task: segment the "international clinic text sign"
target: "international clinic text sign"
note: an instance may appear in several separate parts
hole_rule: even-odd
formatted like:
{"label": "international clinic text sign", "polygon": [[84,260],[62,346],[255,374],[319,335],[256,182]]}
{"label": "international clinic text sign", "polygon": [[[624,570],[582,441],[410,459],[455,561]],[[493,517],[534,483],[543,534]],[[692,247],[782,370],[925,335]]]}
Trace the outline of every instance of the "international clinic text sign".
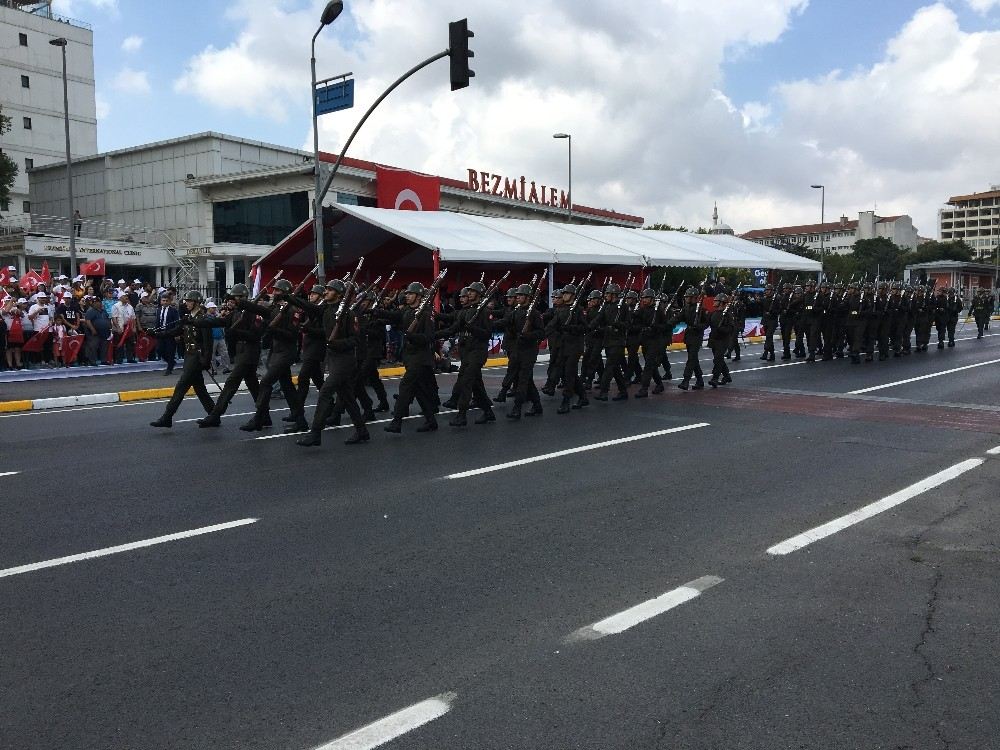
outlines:
{"label": "international clinic text sign", "polygon": [[[129,245],[118,243],[83,241],[77,244],[77,252],[79,256],[90,257],[105,257],[110,263],[151,265],[156,266],[170,266],[175,264],[167,249],[153,246]],[[50,237],[25,237],[25,256],[69,257],[69,242],[55,241]]]}

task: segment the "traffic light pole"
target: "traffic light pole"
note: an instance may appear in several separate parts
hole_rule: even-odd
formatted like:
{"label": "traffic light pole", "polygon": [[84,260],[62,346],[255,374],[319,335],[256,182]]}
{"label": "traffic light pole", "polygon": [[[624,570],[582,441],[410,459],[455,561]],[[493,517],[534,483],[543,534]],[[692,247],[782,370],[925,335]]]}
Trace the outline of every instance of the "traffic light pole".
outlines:
{"label": "traffic light pole", "polygon": [[347,140],[336,161],[321,190],[317,195],[316,204],[320,206],[323,199],[329,190],[346,153],[363,125],[378,106],[389,94],[410,77],[425,67],[437,61],[450,55],[450,50],[446,50],[426,59],[409,70],[388,87],[375,101],[363,116]]}

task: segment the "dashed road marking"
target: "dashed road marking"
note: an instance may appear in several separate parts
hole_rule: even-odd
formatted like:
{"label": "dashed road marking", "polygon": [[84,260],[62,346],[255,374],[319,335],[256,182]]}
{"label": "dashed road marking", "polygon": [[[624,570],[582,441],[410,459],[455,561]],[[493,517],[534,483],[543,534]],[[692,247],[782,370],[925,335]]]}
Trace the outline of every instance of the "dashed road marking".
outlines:
{"label": "dashed road marking", "polygon": [[725,579],[715,576],[704,576],[684,585],[578,630],[568,636],[565,640],[571,642],[596,639],[609,635],[619,634],[637,625],[698,597],[704,591],[720,583]]}
{"label": "dashed road marking", "polygon": [[15,475],[20,474],[20,471],[9,471],[7,472],[0,472],[0,477],[14,476]]}
{"label": "dashed road marking", "polygon": [[370,750],[381,746],[446,714],[457,697],[456,693],[448,692],[420,702],[377,721],[353,731],[337,739],[317,747],[313,750]]}
{"label": "dashed road marking", "polygon": [[49,560],[0,570],[0,578],[21,574],[129,551],[243,526],[257,522],[257,518],[248,518],[239,520],[166,535],[144,540]]}
{"label": "dashed road marking", "polygon": [[992,456],[996,455],[1000,455],[1000,446],[991,449],[986,452],[987,454]]}
{"label": "dashed road marking", "polygon": [[848,395],[859,395],[892,387],[911,383],[942,376],[979,367],[996,364],[1000,363],[1000,358],[988,361],[974,364],[919,376],[889,383],[856,390],[848,392]]}
{"label": "dashed road marking", "polygon": [[447,475],[445,479],[460,479],[503,470],[510,468],[612,446],[710,426],[709,423],[698,423],[690,425],[651,432],[577,447],[544,454],[541,455]]}
{"label": "dashed road marking", "polygon": [[853,512],[783,541],[767,549],[768,553],[774,555],[786,555],[877,515],[941,485],[985,463],[986,459],[974,458],[959,463]]}
{"label": "dashed road marking", "polygon": [[[300,437],[308,433],[308,431],[299,431],[300,432],[274,434],[256,437],[255,440],[270,440],[282,438]],[[343,429],[354,427],[349,423],[345,425],[341,425],[325,427],[323,431],[327,431]],[[366,423],[366,427],[374,425],[383,424],[392,421],[391,417],[377,420]],[[454,413],[458,410],[442,410],[435,416],[440,416]],[[419,414],[403,417],[404,421],[423,417],[423,415]]]}

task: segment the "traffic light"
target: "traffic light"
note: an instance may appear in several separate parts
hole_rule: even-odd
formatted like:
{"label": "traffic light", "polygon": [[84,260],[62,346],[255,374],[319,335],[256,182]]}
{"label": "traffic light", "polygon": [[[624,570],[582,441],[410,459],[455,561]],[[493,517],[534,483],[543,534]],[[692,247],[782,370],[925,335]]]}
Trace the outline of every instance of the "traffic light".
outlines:
{"label": "traffic light", "polygon": [[453,91],[469,86],[470,78],[476,75],[469,67],[469,59],[474,57],[474,52],[469,49],[469,39],[474,37],[474,33],[468,29],[468,23],[467,19],[449,23],[449,46],[451,87]]}

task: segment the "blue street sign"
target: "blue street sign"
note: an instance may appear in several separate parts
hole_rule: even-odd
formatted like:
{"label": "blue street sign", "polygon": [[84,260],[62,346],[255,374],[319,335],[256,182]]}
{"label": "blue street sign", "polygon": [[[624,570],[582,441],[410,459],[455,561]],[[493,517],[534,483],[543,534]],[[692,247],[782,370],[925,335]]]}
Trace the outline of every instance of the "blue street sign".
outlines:
{"label": "blue street sign", "polygon": [[354,79],[343,79],[319,84],[315,90],[317,116],[354,107]]}
{"label": "blue street sign", "polygon": [[764,286],[767,280],[768,274],[767,269],[754,269],[753,272],[754,279],[757,286]]}

